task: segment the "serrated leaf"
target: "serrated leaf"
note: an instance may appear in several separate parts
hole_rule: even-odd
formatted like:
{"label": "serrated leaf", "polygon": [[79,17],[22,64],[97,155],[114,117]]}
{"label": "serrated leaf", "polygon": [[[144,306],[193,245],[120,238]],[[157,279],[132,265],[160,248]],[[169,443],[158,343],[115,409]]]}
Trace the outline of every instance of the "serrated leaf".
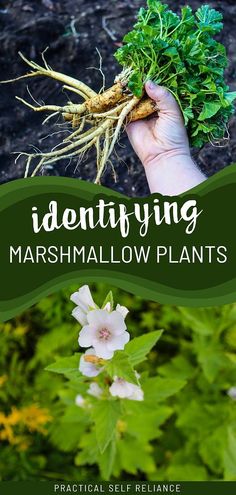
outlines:
{"label": "serrated leaf", "polygon": [[101,474],[103,480],[108,481],[110,481],[109,480],[111,476],[114,464],[116,453],[116,442],[114,437],[102,455],[100,453],[99,458],[99,466]]}
{"label": "serrated leaf", "polygon": [[140,363],[144,360],[146,356],[154,346],[160,338],[164,330],[157,330],[135,338],[130,341],[125,347],[125,351],[129,356],[131,364],[135,366]]}
{"label": "serrated leaf", "polygon": [[[215,34],[222,29],[222,14],[206,5],[198,9],[197,13],[193,14],[190,7],[183,7],[181,18],[160,1],[148,0],[148,9],[141,9],[138,21],[124,39],[124,45],[114,54],[125,70],[130,69],[129,88],[138,98],[142,97],[144,82],[150,79],[165,87],[174,93],[183,113],[191,146],[200,147],[212,140],[218,141],[224,138],[226,125],[233,113],[232,96],[223,96],[228,89],[224,79],[224,74],[227,64],[227,54],[224,46],[214,39]],[[195,125],[203,121],[209,129],[205,130]],[[203,74],[208,76],[204,83]]]}
{"label": "serrated leaf", "polygon": [[117,422],[121,414],[120,401],[116,400],[100,400],[95,403],[92,410],[92,418],[95,424],[95,429],[96,437],[99,449],[101,453],[105,453],[104,452],[115,435]]}
{"label": "serrated leaf", "polygon": [[204,481],[208,479],[207,474],[207,472],[204,466],[195,464],[188,463],[184,463],[184,465],[179,464],[174,464],[168,468],[167,473],[169,482],[170,481],[175,481],[173,480],[184,481]]}
{"label": "serrated leaf", "polygon": [[[133,403],[136,401],[129,401],[129,404],[127,405],[127,409],[129,413],[126,420],[127,430],[131,435],[144,442],[152,440],[161,436],[160,426],[173,414],[173,410],[171,408],[164,405],[158,405],[158,408],[154,407],[149,410],[147,408],[143,407],[144,403],[141,406],[140,403]],[[143,420],[145,416],[145,421]]]}
{"label": "serrated leaf", "polygon": [[137,378],[132,364],[129,356],[126,352],[122,351],[118,351],[114,354],[113,358],[106,363],[105,368],[107,372],[113,380],[115,376],[116,376],[125,380],[131,383],[138,384]]}
{"label": "serrated leaf", "polygon": [[191,379],[194,375],[196,370],[195,369],[191,364],[190,361],[183,356],[182,355],[178,355],[171,360],[158,368],[159,373],[167,378],[177,378],[183,380]]}
{"label": "serrated leaf", "polygon": [[208,119],[212,117],[217,114],[217,113],[221,107],[221,104],[218,102],[205,102],[203,108],[203,109],[198,118],[199,121],[203,121]]}
{"label": "serrated leaf", "polygon": [[151,454],[151,449],[148,449],[146,443],[141,442],[135,438],[129,436],[120,441],[117,445],[117,449],[119,454],[119,458],[121,465],[122,470],[134,475],[139,471],[142,471],[148,473],[153,473],[155,470],[155,463],[152,455]]}
{"label": "serrated leaf", "polygon": [[143,388],[145,400],[162,401],[180,391],[186,384],[186,380],[173,379],[158,377],[151,377],[146,380],[142,385],[142,390]]}
{"label": "serrated leaf", "polygon": [[64,423],[58,422],[53,424],[52,428],[50,432],[50,439],[54,445],[59,446],[60,450],[64,452],[68,452],[72,451],[77,448],[82,434],[84,430],[84,422],[77,423],[79,422],[73,423]]}
{"label": "serrated leaf", "polygon": [[143,84],[142,75],[140,72],[136,72],[134,73],[133,73],[129,80],[128,86],[135,96],[139,98],[142,96],[143,92]]}
{"label": "serrated leaf", "polygon": [[221,13],[211,8],[207,5],[203,5],[202,7],[197,10],[196,15],[200,22],[198,25],[201,30],[211,32],[215,34],[221,30],[223,26],[222,22],[221,22],[223,17]]}
{"label": "serrated leaf", "polygon": [[209,383],[213,383],[219,373],[228,367],[231,367],[231,363],[225,354],[218,343],[211,342],[207,342],[204,344],[202,344],[197,347],[198,353],[198,360],[203,370],[205,376]]}
{"label": "serrated leaf", "polygon": [[58,359],[56,362],[46,367],[45,370],[48,371],[55,373],[62,374],[66,374],[77,371],[78,373],[79,363],[81,355],[80,353],[77,353],[72,356]]}
{"label": "serrated leaf", "polygon": [[236,98],[236,92],[229,92],[224,94],[225,98],[229,104],[233,103]]}

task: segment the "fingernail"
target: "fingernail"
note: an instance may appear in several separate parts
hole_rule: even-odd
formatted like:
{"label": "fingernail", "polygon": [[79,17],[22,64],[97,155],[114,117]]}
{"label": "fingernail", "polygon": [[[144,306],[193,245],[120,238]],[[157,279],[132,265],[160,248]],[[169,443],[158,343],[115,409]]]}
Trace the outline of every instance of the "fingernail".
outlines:
{"label": "fingernail", "polygon": [[156,89],[156,85],[153,81],[149,80],[148,79],[147,84],[150,90],[152,90]]}

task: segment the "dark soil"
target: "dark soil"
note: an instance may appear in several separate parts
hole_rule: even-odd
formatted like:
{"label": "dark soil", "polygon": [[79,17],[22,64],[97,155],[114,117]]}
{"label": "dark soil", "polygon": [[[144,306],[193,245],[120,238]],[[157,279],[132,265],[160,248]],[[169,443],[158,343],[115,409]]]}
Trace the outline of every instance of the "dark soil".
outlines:
{"label": "dark soil", "polygon": [[[0,1],[0,78],[5,79],[23,74],[27,69],[17,54],[21,50],[27,57],[41,63],[41,53],[48,46],[47,61],[54,69],[80,79],[98,91],[101,86],[101,75],[98,70],[90,68],[100,66],[96,47],[102,55],[107,87],[111,84],[120,69],[113,57],[113,53],[121,41],[123,36],[132,27],[138,7],[145,5],[145,0],[31,0],[16,0],[14,1]],[[17,102],[14,98],[16,94],[29,99],[24,81],[18,83],[1,86],[0,101],[1,114],[0,123],[0,183],[23,177],[24,169],[24,162],[15,163],[11,152],[29,150],[29,144],[49,151],[58,141],[58,135],[51,136],[45,141],[43,137],[57,130],[49,124],[46,128],[41,126],[42,115],[36,114]],[[117,148],[119,161],[114,157],[113,164],[117,172],[116,183],[110,166],[103,177],[103,184],[130,196],[142,196],[148,194],[148,188],[142,166],[129,145],[125,134]],[[208,1],[211,6],[221,11],[224,16],[224,29],[219,40],[224,43],[228,50],[229,62],[226,78],[232,90],[236,91],[236,49],[235,26],[236,1]],[[236,161],[236,118],[233,118],[230,126],[231,140],[225,148],[214,148],[210,144],[193,155],[204,172],[210,175]],[[92,152],[82,164],[59,162],[43,174],[67,176],[93,181],[95,174],[95,156]],[[36,81],[31,80],[27,83],[35,99],[47,103],[62,104],[67,101],[68,95],[62,94],[60,84],[41,78]],[[169,6],[174,10],[178,9],[186,2],[169,0]],[[189,0],[188,4],[196,9],[203,3],[196,0]],[[104,20],[108,29],[104,29]]]}

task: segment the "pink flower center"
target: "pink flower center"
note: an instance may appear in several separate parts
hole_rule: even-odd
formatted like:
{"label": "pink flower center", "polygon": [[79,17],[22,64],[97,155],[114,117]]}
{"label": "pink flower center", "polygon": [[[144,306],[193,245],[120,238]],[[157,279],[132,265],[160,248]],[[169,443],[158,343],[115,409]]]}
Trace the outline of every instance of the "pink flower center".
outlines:
{"label": "pink flower center", "polygon": [[106,328],[104,327],[99,330],[99,340],[104,341],[108,341],[111,335],[110,331]]}

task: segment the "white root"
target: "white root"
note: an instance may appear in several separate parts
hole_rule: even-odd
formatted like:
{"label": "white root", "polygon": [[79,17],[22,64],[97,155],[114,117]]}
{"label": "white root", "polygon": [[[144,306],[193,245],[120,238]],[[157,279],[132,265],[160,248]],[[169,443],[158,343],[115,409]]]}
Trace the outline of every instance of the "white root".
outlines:
{"label": "white root", "polygon": [[106,117],[115,115],[118,112],[123,109],[127,102],[123,102],[123,103],[112,109],[102,113],[93,113],[92,116],[94,118],[106,118]]}
{"label": "white root", "polygon": [[84,104],[74,105],[76,104],[70,104],[62,107],[53,105],[45,105],[37,107],[36,107],[25,100],[17,96],[16,95],[16,99],[24,104],[36,112],[49,111],[60,113],[66,113],[79,115],[84,113],[85,111],[86,113],[86,105]]}
{"label": "white root", "polygon": [[[45,166],[63,159],[70,159],[79,155],[82,157],[86,151],[95,145],[97,153],[97,175],[95,181],[99,185],[103,173],[115,146],[122,128],[127,122],[127,117],[133,109],[139,102],[139,98],[133,96],[128,89],[124,90],[119,102],[115,103],[113,108],[109,109],[109,105],[107,104],[108,111],[94,112],[92,106],[90,114],[90,110],[89,100],[99,95],[82,82],[51,69],[47,63],[43,53],[42,56],[45,67],[40,66],[36,62],[29,60],[20,53],[21,57],[32,70],[31,72],[15,79],[3,82],[11,82],[30,77],[43,76],[49,77],[63,84],[63,88],[81,97],[84,101],[80,104],[74,104],[70,102],[66,106],[48,105],[43,105],[35,106],[21,98],[15,97],[31,109],[37,112],[50,112],[50,115],[44,120],[43,124],[47,123],[54,116],[63,114],[64,119],[70,121],[70,125],[76,129],[53,149],[48,154],[40,151],[31,154],[25,153],[19,154],[27,157],[25,172],[25,177],[29,176],[32,163],[32,160],[38,159],[38,163],[31,174],[32,178]],[[121,82],[122,86],[126,85],[131,72],[129,70],[125,70],[116,78],[115,82]],[[101,57],[100,59],[100,71],[101,69]],[[103,100],[106,102],[106,95]],[[112,105],[112,99],[110,105]]]}
{"label": "white root", "polygon": [[95,181],[96,184],[100,184],[101,177],[104,171],[106,164],[109,150],[110,142],[110,129],[108,128],[105,133],[104,146],[102,153],[101,159],[99,163],[98,164],[98,170]]}
{"label": "white root", "polygon": [[46,156],[42,157],[39,163],[31,175],[31,177],[35,176],[37,172],[41,169],[43,165],[46,165],[57,162],[60,158],[60,160],[74,157],[83,153],[92,147],[96,142],[96,138],[95,138],[92,140],[84,146],[83,147],[76,150],[76,151],[69,155],[66,155],[58,157],[58,156],[54,158],[48,160]]}
{"label": "white root", "polygon": [[75,93],[82,97],[84,100],[88,100],[90,97],[82,91],[78,89],[73,88],[67,85],[63,85],[63,89],[65,89]]}
{"label": "white root", "polygon": [[107,155],[107,159],[109,158],[113,150],[117,140],[119,136],[120,131],[128,115],[137,104],[138,104],[139,100],[137,97],[133,97],[129,102],[123,109],[118,120],[113,138]]}
{"label": "white root", "polygon": [[76,79],[56,71],[52,70],[46,65],[46,68],[42,67],[36,63],[27,59],[20,51],[19,53],[20,57],[23,59],[26,64],[33,68],[37,72],[30,73],[13,80],[9,81],[10,82],[24,78],[29,77],[38,76],[40,75],[49,77],[81,91],[88,95],[89,99],[97,95],[97,93],[84,83]]}

